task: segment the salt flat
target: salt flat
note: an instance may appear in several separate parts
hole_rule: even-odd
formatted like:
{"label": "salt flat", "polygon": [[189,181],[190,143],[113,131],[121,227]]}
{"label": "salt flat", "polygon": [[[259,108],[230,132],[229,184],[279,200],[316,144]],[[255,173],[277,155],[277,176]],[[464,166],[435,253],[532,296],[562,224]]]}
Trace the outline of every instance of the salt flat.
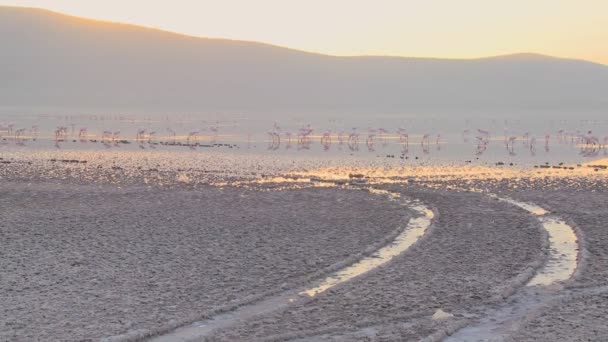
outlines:
{"label": "salt flat", "polygon": [[[235,318],[195,340],[224,341],[265,341],[438,340],[467,331],[485,331],[495,340],[533,341],[549,335],[554,340],[599,339],[604,333],[597,318],[604,314],[608,247],[604,244],[608,197],[605,173],[581,167],[575,170],[530,170],[482,168],[477,172],[435,166],[377,170],[355,177],[347,170],[295,172],[270,171],[263,177],[214,174],[193,170],[181,171],[179,165],[157,170],[126,163],[110,168],[104,160],[75,165],[34,158],[15,160],[0,167],[0,194],[2,239],[0,281],[0,339],[10,341],[51,340],[79,341],[84,340],[130,341],[170,335],[174,328],[250,308],[251,315]],[[432,223],[419,241],[387,263],[311,297],[304,295],[275,311],[271,306],[255,315],[255,306],[308,286],[390,244],[414,213],[401,203],[381,194],[383,190],[419,201],[434,211]],[[542,271],[552,252],[540,219],[520,206],[498,198],[534,203],[575,228],[579,249],[576,271],[565,281],[545,286],[528,286],[529,280]]]}

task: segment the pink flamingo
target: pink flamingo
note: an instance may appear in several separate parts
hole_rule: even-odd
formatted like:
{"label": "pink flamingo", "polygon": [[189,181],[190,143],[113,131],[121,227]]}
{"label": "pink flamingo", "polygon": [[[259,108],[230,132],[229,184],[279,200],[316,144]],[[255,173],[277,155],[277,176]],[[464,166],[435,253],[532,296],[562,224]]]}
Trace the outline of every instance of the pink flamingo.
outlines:
{"label": "pink flamingo", "polygon": [[104,130],[102,134],[101,141],[105,146],[106,144],[108,148],[110,143],[112,139],[112,135],[113,135],[111,131]]}
{"label": "pink flamingo", "polygon": [[140,129],[136,131],[136,136],[135,140],[140,144],[146,139],[146,130],[144,129]]}
{"label": "pink flamingo", "polygon": [[189,132],[187,138],[187,146],[188,146],[192,149],[196,148],[195,147],[195,143],[192,142],[198,141],[197,140],[199,132],[197,131],[191,131],[193,132]]}
{"label": "pink flamingo", "polygon": [[30,131],[30,135],[32,136],[32,140],[35,141],[37,140],[39,134],[38,133],[38,126],[36,125],[32,125]]}
{"label": "pink flamingo", "polygon": [[329,129],[328,131],[324,132],[321,138],[321,143],[324,148],[325,151],[329,150],[329,147],[330,149],[332,143],[331,132]]}
{"label": "pink flamingo", "polygon": [[489,131],[478,129],[478,134],[476,137],[479,146],[481,144],[487,146],[489,143],[490,139],[490,135]]}
{"label": "pink flamingo", "polygon": [[55,141],[58,142],[62,142],[66,140],[67,138],[67,127],[62,126],[58,126],[56,130],[55,131]]}
{"label": "pink flamingo", "polygon": [[399,136],[399,142],[402,146],[402,153],[406,155],[409,151],[409,136],[406,131],[405,129],[400,127],[397,131],[397,133]]}
{"label": "pink flamingo", "polygon": [[421,145],[429,145],[430,143],[430,134],[428,133],[426,134],[424,134],[421,140]]}
{"label": "pink flamingo", "polygon": [[563,143],[566,138],[566,133],[563,129],[559,129],[561,130],[557,131],[557,140],[559,143]]}
{"label": "pink flamingo", "polygon": [[337,137],[338,143],[340,146],[344,144],[344,139],[345,133],[342,129],[338,134]]}
{"label": "pink flamingo", "polygon": [[514,156],[515,154],[514,149],[514,145],[517,138],[516,136],[510,136],[507,141],[506,144],[506,148],[510,155]]}
{"label": "pink flamingo", "polygon": [[409,141],[409,137],[405,129],[400,127],[397,131],[396,131],[399,136],[399,142],[402,144],[407,144]]}
{"label": "pink flamingo", "polygon": [[377,130],[371,128],[369,129],[368,130],[368,134],[366,140],[366,145],[368,149],[368,151],[372,152],[375,151],[375,146],[374,148],[375,143],[375,139]]}
{"label": "pink flamingo", "polygon": [[269,149],[275,150],[279,148],[281,143],[281,140],[279,131],[280,129],[277,123],[275,122],[273,126],[273,130],[269,131],[268,132],[268,133],[270,140],[268,148]]}
{"label": "pink flamingo", "polygon": [[4,133],[7,132],[8,132],[8,127],[1,123],[0,124],[0,139],[2,139]]}
{"label": "pink flamingo", "polygon": [[591,157],[595,156],[599,153],[600,147],[599,139],[591,133],[593,131],[588,131],[587,135],[581,135],[580,138],[584,144],[581,148],[580,154],[587,157]]}
{"label": "pink flamingo", "polygon": [[114,131],[112,134],[112,142],[115,144],[117,144],[119,140],[120,136],[120,131]]}
{"label": "pink flamingo", "polygon": [[528,146],[530,151],[532,155],[536,155],[536,137],[532,136],[529,140]]}
{"label": "pink flamingo", "polygon": [[428,133],[426,134],[424,134],[421,140],[421,146],[424,154],[428,154],[430,151],[430,134]]}
{"label": "pink flamingo", "polygon": [[86,142],[87,134],[87,128],[80,128],[78,135],[78,137],[81,143]]}
{"label": "pink flamingo", "polygon": [[213,143],[216,141],[219,135],[219,130],[220,124],[219,126],[219,121],[216,121],[216,124],[213,126],[209,127],[209,129],[212,133],[212,137],[211,138]]}
{"label": "pink flamingo", "polygon": [[292,140],[292,133],[288,131],[284,133],[285,137],[287,141],[286,145],[286,149],[290,149],[291,148]]}
{"label": "pink flamingo", "polygon": [[529,132],[525,132],[523,136],[523,141],[524,139],[523,143],[525,146],[529,146],[530,142],[530,134]]}
{"label": "pink flamingo", "polygon": [[313,129],[312,129],[310,124],[307,125],[299,129],[298,136],[298,148],[301,149],[309,149],[310,147],[310,136],[313,132]]}
{"label": "pink flamingo", "polygon": [[351,151],[358,151],[359,149],[358,144],[359,146],[359,134],[356,127],[354,127],[348,137],[348,143],[347,141],[348,146]]}
{"label": "pink flamingo", "polygon": [[378,138],[384,148],[387,144],[388,144],[386,140],[386,135],[390,132],[386,129],[382,128],[378,128]]}
{"label": "pink flamingo", "polygon": [[21,146],[25,146],[24,142],[25,138],[24,134],[26,130],[25,128],[21,128],[23,129],[19,129],[15,130],[15,144]]}
{"label": "pink flamingo", "polygon": [[148,134],[147,140],[148,144],[153,144],[153,139],[154,139],[156,135],[156,131],[150,131]]}

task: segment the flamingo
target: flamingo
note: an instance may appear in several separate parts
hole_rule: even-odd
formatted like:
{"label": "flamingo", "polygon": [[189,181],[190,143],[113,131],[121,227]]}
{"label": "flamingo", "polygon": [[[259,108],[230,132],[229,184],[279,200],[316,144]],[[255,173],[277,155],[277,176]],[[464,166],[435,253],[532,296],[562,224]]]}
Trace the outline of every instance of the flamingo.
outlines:
{"label": "flamingo", "polygon": [[147,140],[148,144],[152,144],[154,142],[152,141],[156,135],[156,131],[152,131],[148,133],[148,138]]}
{"label": "flamingo", "polygon": [[428,133],[424,134],[421,140],[421,145],[429,145],[430,143],[430,135],[431,134]]}
{"label": "flamingo", "polygon": [[489,131],[478,129],[478,134],[476,137],[478,146],[479,145],[484,145],[486,148],[489,143],[490,139],[490,135]]}
{"label": "flamingo", "polygon": [[117,144],[119,140],[120,132],[121,131],[114,131],[112,134],[112,142],[115,144]]}
{"label": "flamingo", "polygon": [[351,151],[358,151],[359,147],[358,148],[359,140],[359,134],[356,127],[354,127],[348,137],[348,143],[347,141],[348,146]]}
{"label": "flamingo", "polygon": [[386,146],[387,145],[386,136],[389,132],[387,129],[382,128],[378,128],[378,137],[382,144],[382,146]]}
{"label": "flamingo", "polygon": [[323,146],[325,151],[329,150],[329,149],[331,146],[332,141],[331,134],[331,130],[327,130],[329,131],[324,132],[321,138],[321,143]]}
{"label": "flamingo", "polygon": [[[37,140],[38,136],[38,126],[36,125],[32,125],[30,131],[30,135],[32,136],[32,140],[35,141]],[[1,131],[1,127],[0,129]]]}
{"label": "flamingo", "polygon": [[310,147],[310,135],[312,134],[313,130],[310,124],[309,124],[300,128],[298,135],[298,148],[301,149],[309,149]]}
{"label": "flamingo", "polygon": [[587,157],[591,157],[595,156],[599,153],[600,147],[599,139],[591,133],[593,131],[588,131],[587,135],[581,135],[580,138],[585,144],[581,148],[580,154]]}
{"label": "flamingo", "polygon": [[375,143],[375,139],[377,131],[376,129],[369,128],[368,130],[368,134],[366,140],[366,145],[368,149],[368,151],[372,152],[375,151],[375,146],[374,148]]}
{"label": "flamingo", "polygon": [[291,148],[292,138],[292,133],[288,131],[284,133],[286,140],[287,140],[286,149],[290,149]]}
{"label": "flamingo", "polygon": [[344,143],[344,139],[345,133],[342,129],[338,134],[337,139],[338,139],[338,143],[339,145],[343,145]]}
{"label": "flamingo", "polygon": [[136,131],[136,136],[135,140],[140,144],[145,140],[146,134],[146,130],[144,129],[140,129]]}
{"label": "flamingo", "polygon": [[87,134],[87,128],[80,128],[78,135],[78,137],[81,143],[82,143],[86,142]]}
{"label": "flamingo", "polygon": [[105,144],[108,144],[111,140],[112,136],[112,132],[107,130],[106,130],[102,132],[101,142]]}
{"label": "flamingo", "polygon": [[209,127],[209,129],[212,133],[212,138],[211,136],[212,142],[215,142],[217,139],[219,135],[219,121],[216,121],[216,124],[213,126]]}
{"label": "flamingo", "polygon": [[514,149],[514,145],[517,138],[516,136],[510,136],[507,141],[506,144],[507,151],[508,151],[510,155],[514,156],[515,154]]}
{"label": "flamingo", "polygon": [[561,130],[557,131],[557,140],[559,143],[563,143],[566,138],[566,133],[563,129],[559,129]]}
{"label": "flamingo", "polygon": [[402,146],[402,153],[406,155],[409,151],[409,136],[404,128],[400,127],[396,131],[399,136],[399,142]]}
{"label": "flamingo", "polygon": [[20,146],[24,146],[25,145],[23,140],[26,137],[22,136],[26,130],[25,128],[21,128],[23,129],[19,129],[15,130],[15,144]]}
{"label": "flamingo", "polygon": [[192,149],[196,148],[192,142],[192,141],[196,141],[199,133],[198,131],[192,131],[188,133],[187,140],[187,145]]}
{"label": "flamingo", "polygon": [[268,133],[270,140],[269,144],[268,149],[277,150],[280,146],[281,140],[279,131],[280,129],[277,123],[275,122],[271,131],[268,131]]}
{"label": "flamingo", "polygon": [[523,138],[524,142],[523,142],[525,146],[529,146],[530,142],[530,134],[529,132],[525,132],[523,136]]}
{"label": "flamingo", "polygon": [[55,142],[61,142],[66,140],[67,136],[67,127],[62,126],[58,126],[56,130],[55,131]]}

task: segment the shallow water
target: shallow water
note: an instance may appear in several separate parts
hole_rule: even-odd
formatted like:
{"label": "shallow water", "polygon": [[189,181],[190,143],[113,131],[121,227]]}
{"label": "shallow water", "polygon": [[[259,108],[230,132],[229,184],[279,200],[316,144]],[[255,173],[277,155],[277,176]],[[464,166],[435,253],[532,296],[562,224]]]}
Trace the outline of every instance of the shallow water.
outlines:
{"label": "shallow water", "polygon": [[536,285],[547,286],[559,281],[565,281],[571,278],[576,269],[579,250],[577,238],[573,228],[562,220],[556,217],[543,217],[540,219],[549,236],[550,249],[550,257],[546,264],[535,277],[531,279],[527,285],[532,286]]}
{"label": "shallow water", "polygon": [[508,198],[499,198],[499,200],[506,202],[519,207],[533,214],[538,216],[542,216],[548,214],[548,211],[541,207],[537,205],[530,203],[522,202],[518,201]]}
{"label": "shallow water", "polygon": [[571,278],[577,267],[579,249],[578,240],[574,228],[569,225],[563,220],[550,214],[550,212],[535,204],[518,201],[508,198],[499,198],[499,200],[515,205],[539,217],[539,219],[543,227],[547,232],[549,237],[549,258],[547,262],[527,284],[529,286],[536,286],[534,285],[547,286],[559,282],[565,281]]}
{"label": "shallow water", "polygon": [[380,266],[387,263],[405,251],[419,239],[426,231],[430,225],[434,216],[433,211],[421,204],[415,202],[408,206],[418,217],[412,218],[403,232],[396,237],[393,242],[377,251],[373,254],[346,268],[328,277],[318,285],[299,293],[313,297],[335,286],[348,281]]}
{"label": "shallow water", "polygon": [[[68,114],[57,114],[50,112],[10,112],[0,110],[0,136],[0,151],[42,151],[46,149],[58,149],[78,151],[118,150],[147,152],[162,151],[166,152],[193,151],[199,154],[218,149],[230,155],[260,155],[283,159],[315,158],[323,160],[354,158],[363,161],[394,159],[406,163],[410,160],[432,163],[443,163],[476,159],[481,162],[526,165],[550,163],[582,163],[608,154],[607,148],[583,149],[569,137],[557,134],[560,129],[576,135],[592,130],[601,139],[608,134],[608,121],[561,120],[511,119],[504,115],[502,120],[483,118],[465,119],[451,115],[433,116],[416,114],[388,115],[375,114],[364,119],[344,114],[341,118],[318,115],[280,115],[282,120],[275,122],[266,116],[255,116],[246,114],[214,115]],[[477,137],[481,127],[491,133],[481,148]],[[115,141],[101,143],[104,130],[117,133]],[[59,127],[66,127],[66,136],[55,144],[55,130]],[[297,137],[299,130],[308,126],[313,132],[303,141]],[[517,136],[513,146],[507,146],[505,136]],[[348,135],[356,131],[359,138],[349,144]],[[537,144],[531,147],[529,140],[536,136]],[[429,142],[422,144],[425,133],[429,135]],[[137,132],[144,130],[145,135],[138,138]],[[544,138],[547,134],[551,135],[546,146]],[[25,130],[18,136],[14,133],[20,129]],[[278,134],[279,139],[272,138],[271,133]],[[398,133],[408,134],[408,140]],[[80,137],[80,129],[87,129]],[[328,134],[329,139],[322,139],[324,134]],[[381,134],[382,127],[389,128]],[[6,129],[11,124],[11,133]],[[529,138],[523,137],[529,132]]]}

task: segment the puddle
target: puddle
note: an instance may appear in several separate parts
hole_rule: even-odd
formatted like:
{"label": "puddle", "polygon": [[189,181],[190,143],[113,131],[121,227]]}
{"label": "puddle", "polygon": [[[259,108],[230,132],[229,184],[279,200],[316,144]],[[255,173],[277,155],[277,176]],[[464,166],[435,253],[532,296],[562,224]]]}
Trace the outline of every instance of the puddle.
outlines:
{"label": "puddle", "polygon": [[548,214],[549,212],[543,208],[537,205],[530,203],[522,202],[518,201],[508,198],[500,198],[494,195],[490,196],[496,198],[497,198],[501,201],[506,202],[519,207],[533,214],[538,216],[542,216]]}
{"label": "puddle", "polygon": [[301,292],[302,295],[314,296],[327,290],[339,284],[343,283],[363,274],[388,262],[405,251],[419,239],[426,231],[430,225],[434,215],[430,209],[419,203],[412,202],[408,207],[414,211],[419,216],[411,219],[402,233],[395,238],[395,240],[388,245],[380,249],[371,255],[325,279],[318,285]]}
{"label": "puddle", "polygon": [[537,216],[543,227],[547,231],[549,238],[550,255],[547,262],[533,278],[529,281],[528,286],[546,286],[558,282],[568,280],[574,273],[576,269],[579,249],[577,237],[573,228],[561,219],[551,215],[548,211],[539,206],[529,203],[517,201],[509,198],[500,198],[492,196],[500,200],[517,206]]}
{"label": "puddle", "polygon": [[[529,203],[521,202],[508,198],[500,198],[495,195],[489,196],[517,206],[537,216],[543,227],[547,231],[549,238],[550,255],[547,262],[526,285],[523,289],[505,304],[490,311],[488,315],[473,325],[465,327],[443,341],[450,342],[481,341],[502,341],[514,331],[521,320],[532,312],[538,311],[552,298],[556,298],[557,293],[550,290],[549,285],[570,279],[576,270],[579,249],[578,242],[574,229],[563,220],[552,215],[546,210],[539,206]],[[532,288],[532,286],[541,286],[541,288]]]}
{"label": "puddle", "polygon": [[546,264],[528,284],[528,286],[541,285],[546,286],[558,281],[564,281],[569,279],[574,273],[576,269],[579,249],[576,236],[573,228],[560,219],[553,217],[543,217],[540,219],[549,236],[550,248],[550,257]]}

